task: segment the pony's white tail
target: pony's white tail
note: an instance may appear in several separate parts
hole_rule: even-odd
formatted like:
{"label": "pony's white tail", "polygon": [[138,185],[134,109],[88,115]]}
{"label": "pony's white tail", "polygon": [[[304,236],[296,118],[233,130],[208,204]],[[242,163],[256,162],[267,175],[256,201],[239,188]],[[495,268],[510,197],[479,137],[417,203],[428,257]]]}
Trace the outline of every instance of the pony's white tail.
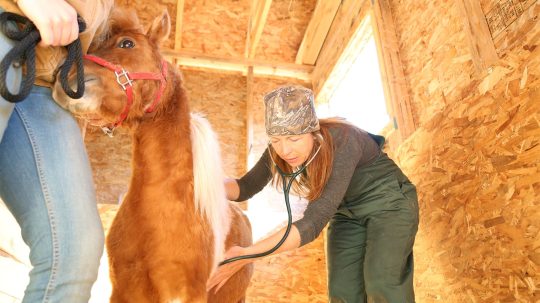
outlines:
{"label": "pony's white tail", "polygon": [[222,261],[224,254],[224,243],[230,228],[230,220],[229,209],[224,186],[224,175],[221,158],[219,143],[216,135],[212,129],[209,122],[202,115],[191,113],[191,136],[194,167],[194,188],[195,206],[208,220],[213,230],[215,243],[214,265],[213,268],[217,267],[217,262]]}

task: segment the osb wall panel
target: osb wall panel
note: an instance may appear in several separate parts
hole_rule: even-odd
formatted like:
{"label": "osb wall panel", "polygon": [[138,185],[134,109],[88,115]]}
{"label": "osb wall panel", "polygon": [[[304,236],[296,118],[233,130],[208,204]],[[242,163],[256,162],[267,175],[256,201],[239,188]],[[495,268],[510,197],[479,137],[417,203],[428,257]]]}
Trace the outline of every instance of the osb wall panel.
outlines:
{"label": "osb wall panel", "polygon": [[443,109],[449,100],[457,100],[462,98],[461,94],[467,94],[467,88],[474,84],[470,77],[474,68],[471,58],[466,33],[463,29],[463,21],[459,6],[457,1],[393,1],[392,12],[398,37],[402,46],[399,51],[402,59],[405,77],[409,84],[413,120],[422,126],[435,113]]}
{"label": "osb wall panel", "polygon": [[[222,57],[243,57],[245,52],[247,32],[251,9],[252,1],[246,0],[185,0],[182,27],[182,49],[193,52]],[[273,0],[271,6],[263,32],[260,39],[255,58],[260,60],[286,62],[293,63],[316,4],[317,0]],[[169,48],[174,48],[174,44],[177,4],[177,0],[160,0],[156,1],[138,0],[116,0],[117,5],[135,8],[144,24],[148,24],[166,8],[168,11],[172,21],[171,37],[165,45]]]}
{"label": "osb wall panel", "polygon": [[415,250],[415,282],[418,302],[540,302],[540,58],[540,26],[538,22],[539,5],[535,5],[525,16],[532,16],[532,21],[517,20],[516,32],[510,33],[521,39],[507,50],[497,64],[478,79],[473,78],[474,72],[469,51],[461,25],[461,13],[455,2],[405,1],[392,1],[392,8],[401,45],[400,52],[420,126],[418,130],[396,150],[388,150],[416,185],[419,192],[421,219]]}
{"label": "osb wall panel", "polygon": [[204,53],[218,56],[233,57],[243,56],[246,42],[246,33],[249,20],[250,6],[250,1],[246,0],[233,0],[189,1],[185,1],[183,29],[182,38],[182,47],[191,51]]}
{"label": "osb wall panel", "polygon": [[320,236],[312,242],[297,249],[266,257],[255,262],[254,265],[254,272],[248,289],[246,295],[246,303],[323,303],[328,302],[327,288],[326,265],[324,251],[323,237]]}
{"label": "osb wall panel", "polygon": [[[218,56],[233,57],[243,56],[244,52],[247,26],[249,18],[250,6],[250,1],[246,0],[184,0],[182,27],[182,48],[189,51]],[[135,9],[144,25],[148,25],[155,17],[160,15],[164,9],[168,9],[172,25],[170,38],[166,43],[166,47],[173,49],[176,30],[177,0],[169,0],[150,1],[144,0],[116,0],[117,6],[130,7]]]}
{"label": "osb wall panel", "polygon": [[537,25],[539,1],[535,0],[513,0],[510,5],[504,1],[500,1],[490,10],[483,8],[484,13],[487,19],[497,52],[500,56],[504,56],[508,50],[517,46],[522,45],[523,35],[528,35],[536,31],[531,30]]}
{"label": "osb wall panel", "polygon": [[187,91],[191,106],[191,111],[200,113],[206,116],[219,138],[225,173],[229,176],[235,176],[243,174],[247,168],[245,163],[246,153],[246,78],[241,76],[221,74],[198,71],[187,70],[183,72],[184,78],[184,85]]}
{"label": "osb wall panel", "polygon": [[270,61],[279,61],[294,62],[306,29],[316,5],[317,0],[273,0],[271,6],[256,54],[255,58]]}
{"label": "osb wall panel", "polygon": [[102,132],[99,128],[89,126],[86,131],[85,142],[93,173],[94,181],[98,203],[109,204],[117,204],[123,194],[127,192],[128,185],[131,174],[131,157],[132,153],[131,138],[126,129],[120,128],[116,129],[114,137],[109,137]]}
{"label": "osb wall panel", "polygon": [[515,0],[511,1],[499,0],[480,0],[482,11],[484,12],[491,36],[495,40],[504,40],[507,32],[506,29],[510,29],[514,26],[515,21],[534,4],[537,0]]}

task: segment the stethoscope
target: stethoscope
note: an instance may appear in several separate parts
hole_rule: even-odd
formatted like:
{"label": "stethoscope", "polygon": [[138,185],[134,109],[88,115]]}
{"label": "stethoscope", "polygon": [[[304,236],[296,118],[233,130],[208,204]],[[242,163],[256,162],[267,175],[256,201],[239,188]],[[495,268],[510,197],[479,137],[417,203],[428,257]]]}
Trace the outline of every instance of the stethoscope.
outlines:
{"label": "stethoscope", "polygon": [[[219,266],[236,261],[246,259],[256,258],[266,256],[274,252],[284,243],[287,238],[292,227],[292,214],[289,199],[289,195],[290,189],[294,180],[301,174],[312,161],[318,153],[320,151],[321,145],[319,144],[318,148],[311,158],[306,163],[301,165],[297,170],[291,173],[287,173],[281,170],[274,160],[271,153],[269,152],[272,161],[278,172],[282,178],[282,182],[284,197],[285,202],[288,216],[288,220],[287,227],[284,234],[278,243],[272,248],[264,252],[255,254],[244,255],[231,258],[225,260],[219,263]],[[272,146],[269,144],[269,150]]]}

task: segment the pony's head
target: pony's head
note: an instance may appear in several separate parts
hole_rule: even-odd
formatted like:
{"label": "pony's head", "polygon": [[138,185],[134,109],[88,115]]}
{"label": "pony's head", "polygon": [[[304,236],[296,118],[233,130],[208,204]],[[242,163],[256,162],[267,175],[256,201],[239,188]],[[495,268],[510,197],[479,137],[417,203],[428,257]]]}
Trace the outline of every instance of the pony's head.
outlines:
{"label": "pony's head", "polygon": [[[155,19],[147,31],[143,29],[135,12],[127,10],[115,9],[109,22],[108,30],[104,34],[102,39],[95,39],[89,50],[89,55],[84,56],[85,95],[79,99],[72,99],[64,93],[59,82],[56,83],[53,92],[53,97],[59,104],[79,117],[97,126],[113,128],[123,123],[129,124],[140,119],[149,113],[153,112],[163,97],[167,81],[167,64],[159,53],[159,46],[168,37],[170,30],[170,18],[167,11]],[[71,86],[75,88],[77,79],[73,70],[68,79]]]}

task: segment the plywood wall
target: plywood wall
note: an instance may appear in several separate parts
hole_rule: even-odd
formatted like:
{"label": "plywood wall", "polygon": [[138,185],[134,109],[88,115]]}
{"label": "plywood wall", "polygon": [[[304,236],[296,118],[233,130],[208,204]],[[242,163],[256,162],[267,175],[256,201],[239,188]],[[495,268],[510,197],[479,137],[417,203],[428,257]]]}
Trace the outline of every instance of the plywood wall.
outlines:
{"label": "plywood wall", "polygon": [[[233,57],[242,57],[245,52],[247,31],[252,1],[246,0],[185,0],[183,9],[182,32],[181,46],[183,50],[228,58]],[[273,0],[255,58],[268,61],[294,62],[296,55],[317,0]],[[154,17],[159,16],[164,9],[168,10],[173,25],[171,33],[172,38],[167,41],[167,48],[174,48],[174,38],[176,34],[176,20],[177,0],[159,0],[155,1],[137,0],[116,0],[117,5],[133,7],[137,10],[144,24],[148,24]]]}
{"label": "plywood wall", "polygon": [[206,116],[216,132],[219,138],[225,171],[228,176],[235,176],[243,174],[246,170],[246,162],[241,160],[246,158],[246,78],[241,76],[195,71],[183,71],[184,77],[184,85],[187,91],[192,112],[197,112]]}
{"label": "plywood wall", "polygon": [[294,62],[308,23],[312,15],[317,0],[273,0],[271,6],[266,24],[261,37],[260,45],[257,52],[257,57],[264,60]]}
{"label": "plywood wall", "polygon": [[[539,3],[532,4],[514,24],[504,38],[497,45],[500,58],[497,63],[479,75],[475,73],[458,1],[391,1],[406,79],[410,90],[414,116],[420,127],[409,139],[395,150],[388,150],[417,186],[421,208],[421,221],[415,249],[416,277],[417,302],[540,302],[540,44]],[[511,1],[482,1],[486,8],[497,2]]]}

